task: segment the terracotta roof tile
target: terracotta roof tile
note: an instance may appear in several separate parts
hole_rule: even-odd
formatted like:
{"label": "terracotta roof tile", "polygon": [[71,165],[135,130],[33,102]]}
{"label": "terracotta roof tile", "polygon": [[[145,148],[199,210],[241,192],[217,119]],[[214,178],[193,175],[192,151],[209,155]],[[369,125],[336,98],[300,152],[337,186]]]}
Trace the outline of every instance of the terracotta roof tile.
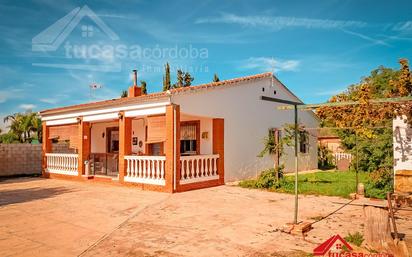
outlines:
{"label": "terracotta roof tile", "polygon": [[[156,99],[160,99],[168,96],[167,92],[156,92],[158,93],[153,93],[136,97],[129,97],[113,99],[87,103],[69,106],[50,109],[44,110],[39,113],[42,115],[46,115],[66,112],[91,108],[103,107],[130,103],[143,102],[152,100]],[[184,92],[196,91],[205,89],[218,87],[222,86],[231,85],[235,83],[249,81],[268,77],[272,76],[272,72],[263,73],[254,75],[237,78],[215,82],[179,88],[171,89],[170,92],[172,95]]]}

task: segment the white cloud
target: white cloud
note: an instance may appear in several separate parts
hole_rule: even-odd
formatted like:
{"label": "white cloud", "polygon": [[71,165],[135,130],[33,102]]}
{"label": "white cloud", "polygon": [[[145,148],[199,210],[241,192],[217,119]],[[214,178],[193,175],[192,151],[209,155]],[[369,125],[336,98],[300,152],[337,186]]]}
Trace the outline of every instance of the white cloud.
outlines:
{"label": "white cloud", "polygon": [[240,68],[245,69],[256,69],[262,71],[272,71],[276,72],[287,71],[295,71],[297,70],[299,65],[300,65],[300,61],[298,60],[285,60],[277,59],[266,57],[252,57],[250,58],[242,61]]}
{"label": "white cloud", "polygon": [[367,41],[369,41],[377,45],[378,45],[391,46],[383,40],[376,39],[360,33],[347,30],[343,29],[342,30],[342,31],[348,34],[358,37]]}
{"label": "white cloud", "polygon": [[37,107],[35,106],[37,105],[32,104],[21,104],[20,103],[19,108],[26,110],[32,110]]}
{"label": "white cloud", "polygon": [[0,90],[0,103],[3,103],[11,99],[18,99],[23,97],[23,89],[19,88],[8,88],[10,89]]}
{"label": "white cloud", "polygon": [[400,22],[395,24],[392,29],[396,31],[407,32],[412,32],[412,21],[408,21],[404,22]]}
{"label": "white cloud", "polygon": [[364,27],[367,25],[365,22],[348,20],[347,21],[343,20],[318,19],[304,18],[293,17],[275,16],[242,16],[228,13],[224,13],[217,17],[199,18],[194,22],[198,24],[207,23],[213,23],[236,24],[249,27],[258,27],[269,28],[273,30],[280,30],[286,28],[294,27],[296,28],[298,27],[310,29],[339,29],[351,27]]}
{"label": "white cloud", "polygon": [[58,102],[56,98],[42,98],[38,100],[41,102],[51,104],[56,104]]}

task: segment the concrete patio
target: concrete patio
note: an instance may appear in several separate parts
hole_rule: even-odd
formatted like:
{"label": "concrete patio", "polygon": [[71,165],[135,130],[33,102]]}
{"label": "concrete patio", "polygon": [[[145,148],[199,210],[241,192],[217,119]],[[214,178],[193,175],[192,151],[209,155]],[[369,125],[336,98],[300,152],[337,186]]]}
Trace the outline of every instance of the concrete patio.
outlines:
{"label": "concrete patio", "polygon": [[[175,194],[159,193],[139,190],[132,188],[86,182],[75,182],[52,179],[30,178],[9,179],[0,183],[0,256],[172,256],[285,256],[302,256],[299,251],[310,252],[319,244],[333,235],[338,233],[344,236],[349,232],[362,231],[362,208],[355,206],[348,206],[326,219],[316,224],[305,240],[277,231],[281,226],[293,218],[293,195],[274,193],[228,186],[223,186]],[[307,220],[326,215],[340,207],[336,202],[345,202],[349,200],[333,197],[302,196],[300,203],[300,219]],[[410,239],[411,219],[406,216],[399,221],[399,227]]]}

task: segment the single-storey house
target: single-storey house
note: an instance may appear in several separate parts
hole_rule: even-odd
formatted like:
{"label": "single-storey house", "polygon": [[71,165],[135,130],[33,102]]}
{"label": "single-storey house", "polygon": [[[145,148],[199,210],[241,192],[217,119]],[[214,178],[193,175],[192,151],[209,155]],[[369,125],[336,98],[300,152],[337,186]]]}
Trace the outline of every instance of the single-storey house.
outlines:
{"label": "single-storey house", "polygon": [[[255,75],[194,86],[172,89],[168,91],[143,95],[135,74],[134,86],[129,87],[128,97],[45,110],[40,112],[43,124],[43,175],[47,177],[60,177],[76,179],[102,180],[129,185],[136,185],[145,189],[169,192],[174,192],[219,185],[229,182],[257,176],[262,170],[273,167],[273,156],[257,157],[263,146],[263,141],[269,132],[294,122],[294,111],[276,109],[280,104],[260,100],[263,95],[293,101],[302,102],[271,73],[264,73]],[[317,169],[317,135],[312,132],[300,142],[299,170]],[[307,127],[318,127],[318,119],[312,111],[299,111],[299,122]],[[284,163],[286,172],[294,170],[293,149],[287,149],[282,161]],[[52,152],[52,142],[67,142],[69,148],[67,152]]]}

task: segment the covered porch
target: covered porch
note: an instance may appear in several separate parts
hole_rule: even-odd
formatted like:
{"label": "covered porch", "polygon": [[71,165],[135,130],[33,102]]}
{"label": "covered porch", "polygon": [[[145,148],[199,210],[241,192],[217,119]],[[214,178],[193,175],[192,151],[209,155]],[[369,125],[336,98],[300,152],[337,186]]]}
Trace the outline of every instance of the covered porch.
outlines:
{"label": "covered porch", "polygon": [[[165,103],[148,104],[114,110],[101,110],[101,113],[75,113],[43,118],[44,139],[43,144],[43,176],[48,177],[55,177],[93,181],[100,180],[134,186],[144,189],[167,192],[176,192],[219,185],[224,184],[224,119],[212,117],[202,117],[191,114],[180,112],[180,106],[169,102]],[[51,144],[56,141],[65,142],[69,145],[69,151],[60,152],[51,148]]]}

